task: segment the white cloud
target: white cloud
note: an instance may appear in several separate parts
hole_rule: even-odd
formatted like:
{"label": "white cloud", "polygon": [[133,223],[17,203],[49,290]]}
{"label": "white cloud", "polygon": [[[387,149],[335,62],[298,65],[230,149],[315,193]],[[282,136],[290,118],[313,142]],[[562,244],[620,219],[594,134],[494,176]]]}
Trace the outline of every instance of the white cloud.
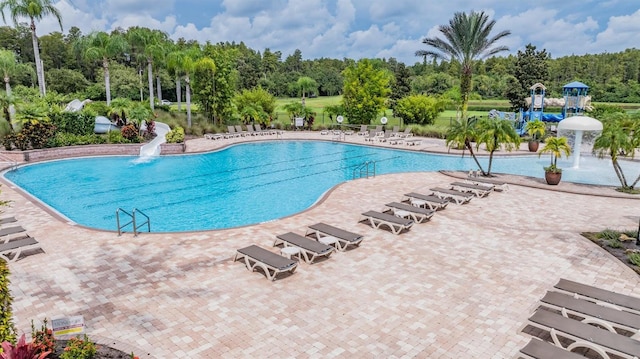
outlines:
{"label": "white cloud", "polygon": [[638,40],[638,35],[640,32],[640,10],[637,10],[636,12],[630,15],[613,17],[610,18],[606,29],[598,34],[595,41],[592,46],[593,49],[604,48],[608,49],[608,52],[622,51],[627,48],[631,47],[640,48],[640,43]]}
{"label": "white cloud", "polygon": [[115,29],[119,27],[125,29],[136,26],[160,30],[169,34],[173,33],[176,26],[176,18],[173,16],[168,16],[163,19],[165,20],[158,20],[149,15],[143,15],[129,14],[118,19],[111,24],[111,30]]}
{"label": "white cloud", "polygon": [[[63,0],[56,3],[54,5],[59,11],[62,17],[63,33],[67,33],[72,26],[78,27],[83,33],[87,33],[93,30],[104,30],[108,25],[108,20],[101,18],[96,18],[93,14],[83,11]],[[60,27],[54,16],[47,16],[36,24],[38,36],[61,30]]]}

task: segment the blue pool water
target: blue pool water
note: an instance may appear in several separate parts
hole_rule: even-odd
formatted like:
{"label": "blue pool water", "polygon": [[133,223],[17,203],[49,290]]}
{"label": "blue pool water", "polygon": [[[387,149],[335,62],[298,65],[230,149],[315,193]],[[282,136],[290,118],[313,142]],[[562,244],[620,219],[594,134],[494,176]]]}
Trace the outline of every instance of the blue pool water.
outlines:
{"label": "blue pool water", "polygon": [[[6,173],[5,177],[72,221],[90,227],[108,230],[117,230],[115,212],[119,208],[129,211],[136,208],[150,216],[152,232],[173,232],[227,228],[269,221],[299,212],[309,207],[333,186],[352,179],[354,167],[366,161],[376,161],[376,174],[382,174],[417,171],[466,170],[477,168],[470,157],[453,156],[326,142],[304,141],[276,141],[240,144],[212,153],[161,157],[145,163],[137,163],[138,157],[102,157],[61,160],[24,166]],[[495,157],[492,172],[543,177],[543,166],[548,165],[548,156]],[[602,160],[596,173],[587,168],[577,171],[570,170],[571,161],[559,165],[564,168],[563,181],[614,185],[618,184],[611,165]],[[483,166],[487,166],[487,159],[481,159]],[[419,184],[408,184],[408,188],[413,188]]]}

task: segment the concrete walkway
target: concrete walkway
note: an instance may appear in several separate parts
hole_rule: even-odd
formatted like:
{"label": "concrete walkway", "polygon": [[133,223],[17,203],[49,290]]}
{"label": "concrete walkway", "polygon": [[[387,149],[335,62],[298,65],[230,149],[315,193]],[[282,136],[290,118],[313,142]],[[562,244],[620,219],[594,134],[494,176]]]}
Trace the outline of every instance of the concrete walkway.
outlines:
{"label": "concrete walkway", "polygon": [[[401,199],[406,191],[426,192],[430,187],[448,184],[453,179],[446,173],[412,173],[380,176],[347,182],[330,191],[318,205],[300,214],[263,224],[218,231],[131,236],[92,230],[68,224],[4,184],[1,199],[13,201],[2,216],[15,215],[21,225],[41,243],[46,253],[31,256],[10,265],[16,324],[20,331],[30,331],[31,320],[83,314],[89,335],[110,340],[125,351],[133,350],[142,358],[335,357],[512,358],[530,338],[519,331],[538,301],[561,277],[640,297],[640,276],[579,234],[584,231],[637,229],[639,199],[626,197],[609,188],[564,184],[557,187],[536,185],[537,179],[500,177],[512,181],[510,192],[496,193],[463,206],[451,205],[436,214],[430,222],[415,225],[410,231],[399,236],[358,223],[360,212],[382,209],[384,203]],[[321,221],[363,234],[366,238],[359,249],[333,255],[330,259],[313,265],[301,263],[295,274],[270,283],[262,274],[248,272],[242,263],[230,261],[237,249],[254,243],[270,249],[275,235],[291,231],[304,234],[307,226]],[[200,139],[188,141],[187,150],[194,153],[220,147],[241,139],[215,141]],[[317,133],[298,133],[301,138],[321,138]],[[425,140],[422,146],[429,147],[433,140]]]}

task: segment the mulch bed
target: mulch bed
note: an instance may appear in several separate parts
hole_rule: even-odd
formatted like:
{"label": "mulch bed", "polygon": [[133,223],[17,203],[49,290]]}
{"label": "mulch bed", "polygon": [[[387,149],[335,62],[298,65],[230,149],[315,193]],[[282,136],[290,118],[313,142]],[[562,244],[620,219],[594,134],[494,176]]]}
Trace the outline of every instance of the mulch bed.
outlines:
{"label": "mulch bed", "polygon": [[629,260],[625,252],[629,249],[633,249],[640,250],[640,246],[636,245],[636,241],[626,241],[620,242],[620,247],[615,248],[610,246],[607,239],[596,238],[598,233],[594,232],[585,232],[581,234],[586,238],[590,240],[595,243],[608,252],[623,263],[635,271],[640,276],[640,267],[633,264]]}
{"label": "mulch bed", "polygon": [[[97,348],[97,352],[93,359],[130,359],[131,357],[130,353],[125,353],[121,351],[111,347],[101,344],[96,344]],[[56,342],[56,348],[55,352],[49,355],[48,358],[55,359],[59,359],[63,351],[67,344],[67,340],[61,340],[57,339]]]}

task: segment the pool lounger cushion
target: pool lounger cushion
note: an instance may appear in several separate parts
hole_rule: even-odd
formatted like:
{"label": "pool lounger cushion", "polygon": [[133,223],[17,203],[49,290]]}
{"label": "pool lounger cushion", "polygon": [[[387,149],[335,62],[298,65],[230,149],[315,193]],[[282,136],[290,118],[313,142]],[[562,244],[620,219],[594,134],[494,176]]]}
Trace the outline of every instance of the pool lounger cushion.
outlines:
{"label": "pool lounger cushion", "polygon": [[387,226],[393,234],[400,234],[403,230],[408,230],[413,226],[414,221],[409,219],[399,218],[393,215],[378,212],[374,211],[368,211],[362,214],[363,217],[360,221],[360,223],[368,223],[374,228],[379,228],[383,225]]}
{"label": "pool lounger cushion", "polygon": [[234,262],[239,259],[243,259],[248,270],[255,271],[257,267],[262,269],[269,280],[275,280],[277,274],[285,272],[294,273],[296,268],[297,268],[298,262],[272,252],[256,245],[252,245],[244,248],[238,249],[233,259]]}
{"label": "pool lounger cushion", "polygon": [[506,192],[510,189],[508,183],[500,181],[485,178],[473,177],[466,177],[465,181],[473,184],[486,185],[491,185],[495,187],[494,190],[497,191],[502,191]]}
{"label": "pool lounger cushion", "polygon": [[471,194],[444,188],[438,187],[429,189],[433,192],[433,195],[443,199],[448,199],[457,203],[458,204],[465,204],[471,201],[471,200],[475,195]]}
{"label": "pool lounger cushion", "polygon": [[532,338],[527,345],[520,350],[521,356],[527,359],[584,359],[584,356],[571,352],[547,342],[534,338]]}
{"label": "pool lounger cushion", "polygon": [[327,259],[336,248],[310,239],[292,232],[288,232],[277,236],[274,242],[274,246],[281,244],[285,246],[292,246],[300,249],[301,255],[305,262],[311,264],[319,257],[327,257]]}
{"label": "pool lounger cushion", "polygon": [[20,259],[23,252],[27,250],[37,249],[41,248],[39,244],[33,237],[26,237],[20,238],[9,242],[0,244],[0,258],[4,259],[8,262],[15,262]]}
{"label": "pool lounger cushion", "polygon": [[421,223],[426,221],[430,219],[435,213],[435,211],[420,207],[417,207],[409,204],[396,202],[386,203],[385,206],[392,209],[391,210],[395,215],[395,211],[398,210],[408,212],[413,220],[417,223]]}
{"label": "pool lounger cushion", "polygon": [[618,309],[640,315],[640,297],[636,297],[617,293],[599,288],[580,283],[565,279],[560,279],[558,283],[554,286],[555,290],[573,295],[576,297],[598,303],[602,302],[617,307]]}
{"label": "pool lounger cushion", "polygon": [[15,226],[13,227],[9,227],[0,229],[0,237],[7,236],[13,234],[24,232],[26,231],[23,227],[19,226]]}

